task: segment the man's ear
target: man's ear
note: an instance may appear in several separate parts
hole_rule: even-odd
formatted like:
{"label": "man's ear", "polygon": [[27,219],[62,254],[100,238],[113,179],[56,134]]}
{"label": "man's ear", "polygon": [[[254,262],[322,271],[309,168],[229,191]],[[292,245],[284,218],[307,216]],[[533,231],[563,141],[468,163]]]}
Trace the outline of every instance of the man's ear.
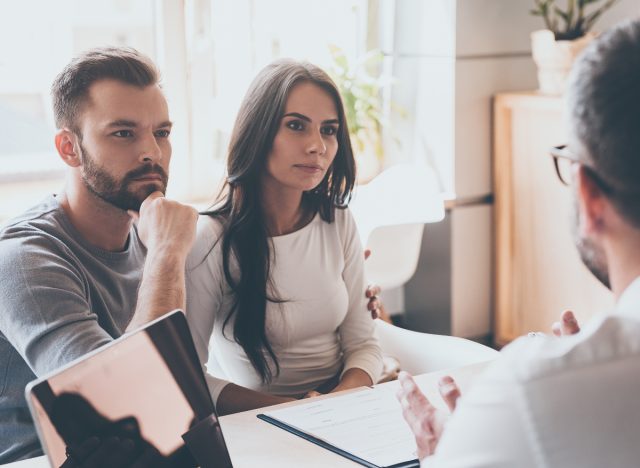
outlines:
{"label": "man's ear", "polygon": [[73,132],[66,128],[58,131],[55,136],[55,146],[62,160],[70,167],[79,167],[81,164],[81,158],[78,152],[79,145],[76,145],[77,137]]}
{"label": "man's ear", "polygon": [[585,166],[579,164],[576,176],[577,188],[577,196],[579,207],[581,213],[580,220],[580,229],[583,235],[597,235],[602,232],[605,225],[605,213],[608,205],[608,201],[601,189],[588,170]]}

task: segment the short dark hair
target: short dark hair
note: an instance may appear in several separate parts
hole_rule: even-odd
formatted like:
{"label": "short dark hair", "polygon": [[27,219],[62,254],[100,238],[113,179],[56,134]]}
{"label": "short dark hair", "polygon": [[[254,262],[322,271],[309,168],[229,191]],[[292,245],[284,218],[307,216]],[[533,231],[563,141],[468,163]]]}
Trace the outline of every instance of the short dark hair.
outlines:
{"label": "short dark hair", "polygon": [[77,119],[83,105],[87,99],[89,89],[92,84],[103,79],[111,79],[142,88],[159,82],[159,72],[150,58],[132,48],[124,47],[102,47],[88,50],[73,59],[54,80],[51,91],[52,95],[55,123],[58,129],[66,127],[78,132]]}
{"label": "short dark hair", "polygon": [[583,146],[579,155],[612,190],[606,194],[623,218],[636,227],[640,227],[640,19],[621,23],[601,36],[588,47],[577,61],[572,72],[568,98],[570,123],[575,136]]}

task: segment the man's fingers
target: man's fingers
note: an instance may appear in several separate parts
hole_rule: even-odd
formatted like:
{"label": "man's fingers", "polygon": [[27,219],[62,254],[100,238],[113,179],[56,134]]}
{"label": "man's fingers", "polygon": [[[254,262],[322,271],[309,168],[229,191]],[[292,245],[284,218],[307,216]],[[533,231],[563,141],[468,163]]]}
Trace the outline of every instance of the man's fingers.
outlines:
{"label": "man's fingers", "polygon": [[374,284],[367,286],[367,288],[365,294],[367,298],[372,298],[379,295],[381,293],[381,289],[378,285]]}
{"label": "man's fingers", "polygon": [[574,314],[571,310],[565,310],[561,316],[561,320],[553,323],[551,328],[554,335],[558,337],[563,336],[573,335],[581,331],[577,320]]}
{"label": "man's fingers", "polygon": [[144,207],[145,207],[154,200],[159,198],[163,198],[164,194],[160,191],[156,191],[147,196],[147,197],[142,203],[139,211],[143,211]]}
{"label": "man's fingers", "polygon": [[422,411],[429,411],[433,408],[427,397],[422,393],[412,377],[407,372],[401,371],[399,374],[398,379],[400,383],[400,388],[397,394],[398,397],[405,400],[413,407]]}
{"label": "man's fingers", "polygon": [[372,311],[376,311],[380,306],[379,300],[375,297],[373,298],[372,298],[368,301],[367,306],[368,310]]}
{"label": "man's fingers", "polygon": [[403,417],[409,426],[415,437],[418,457],[421,459],[433,453],[438,441],[438,437],[435,431],[435,426],[436,410],[430,403],[426,397],[419,389],[410,375],[403,371],[399,376],[400,387],[397,392],[397,397],[401,405]]}
{"label": "man's fingers", "polygon": [[561,317],[562,325],[562,333],[565,335],[572,335],[578,333],[580,330],[580,328],[576,318],[571,310],[567,310],[563,312]]}
{"label": "man's fingers", "polygon": [[461,395],[460,389],[457,384],[451,376],[445,376],[440,379],[439,384],[439,390],[440,394],[447,405],[450,411],[454,411],[457,405],[457,401]]}

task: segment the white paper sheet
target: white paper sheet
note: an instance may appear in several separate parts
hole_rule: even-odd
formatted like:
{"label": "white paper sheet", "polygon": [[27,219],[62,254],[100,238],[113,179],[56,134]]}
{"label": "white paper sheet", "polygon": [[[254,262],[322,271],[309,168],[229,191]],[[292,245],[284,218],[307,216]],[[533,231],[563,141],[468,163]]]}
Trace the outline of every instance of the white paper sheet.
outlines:
{"label": "white paper sheet", "polygon": [[268,416],[374,464],[382,467],[417,459],[415,439],[403,417],[401,407],[395,396],[396,385],[385,385],[380,387],[373,388],[323,400],[312,400],[308,403],[265,413]]}

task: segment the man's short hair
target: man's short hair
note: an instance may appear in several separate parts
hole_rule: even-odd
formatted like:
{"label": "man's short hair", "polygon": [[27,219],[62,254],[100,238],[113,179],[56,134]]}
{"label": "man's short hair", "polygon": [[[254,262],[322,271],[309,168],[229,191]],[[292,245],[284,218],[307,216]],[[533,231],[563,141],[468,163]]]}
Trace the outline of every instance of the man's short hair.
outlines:
{"label": "man's short hair", "polygon": [[102,79],[112,79],[141,88],[159,83],[159,72],[151,59],[132,48],[112,47],[91,49],[74,58],[55,79],[52,86],[52,93],[55,123],[58,129],[67,127],[79,133],[77,120],[83,105],[87,103],[89,89],[92,84]]}
{"label": "man's short hair", "polygon": [[640,20],[632,20],[620,24],[601,36],[589,46],[575,64],[569,88],[569,117],[573,132],[583,147],[577,156],[593,169],[594,173],[613,190],[606,194],[622,217],[636,227],[640,227]]}

